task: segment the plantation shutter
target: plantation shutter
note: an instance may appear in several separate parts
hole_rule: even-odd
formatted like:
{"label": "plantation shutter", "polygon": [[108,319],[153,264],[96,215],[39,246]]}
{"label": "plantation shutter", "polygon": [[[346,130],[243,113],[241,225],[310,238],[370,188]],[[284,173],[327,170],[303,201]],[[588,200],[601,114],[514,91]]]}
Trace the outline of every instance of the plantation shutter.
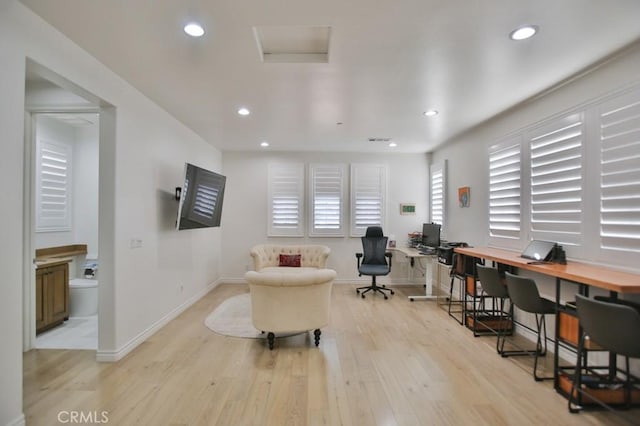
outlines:
{"label": "plantation shutter", "polygon": [[304,208],[303,204],[304,196],[304,164],[300,163],[295,164],[273,164],[269,166],[268,179],[268,190],[270,203],[268,236],[304,236]]}
{"label": "plantation shutter", "polygon": [[71,230],[71,145],[50,141],[39,140],[37,145],[36,184],[36,232],[65,231]]}
{"label": "plantation shutter", "polygon": [[445,213],[444,208],[445,204],[445,187],[446,165],[446,161],[439,164],[431,166],[430,173],[431,187],[430,185],[431,193],[431,222],[439,224],[443,226],[444,224],[444,217]]}
{"label": "plantation shutter", "polygon": [[490,147],[489,152],[489,231],[491,237],[514,239],[520,238],[521,222],[521,147],[519,139],[515,139]]}
{"label": "plantation shutter", "polygon": [[583,118],[581,112],[550,121],[529,135],[530,147],[531,196],[531,234],[533,238],[579,245],[582,231],[583,143]]}
{"label": "plantation shutter", "polygon": [[600,214],[600,248],[636,252],[640,252],[640,90],[629,93],[604,104],[599,108],[600,152],[601,175],[600,180],[601,199]]}
{"label": "plantation shutter", "polygon": [[310,164],[310,172],[311,214],[311,228],[309,234],[313,236],[344,236],[343,223],[344,185],[345,167],[341,165],[326,165]]}
{"label": "plantation shutter", "polygon": [[215,208],[221,200],[220,188],[224,188],[225,178],[217,174],[201,173],[196,173],[192,182],[186,181],[183,191],[195,191],[195,196],[190,198],[192,204],[187,207],[187,218],[193,221],[208,223],[215,223],[214,216],[216,213],[220,216],[221,210]]}
{"label": "plantation shutter", "polygon": [[386,167],[382,165],[352,164],[351,169],[351,236],[363,236],[368,226],[380,226],[384,228],[385,210],[386,180]]}

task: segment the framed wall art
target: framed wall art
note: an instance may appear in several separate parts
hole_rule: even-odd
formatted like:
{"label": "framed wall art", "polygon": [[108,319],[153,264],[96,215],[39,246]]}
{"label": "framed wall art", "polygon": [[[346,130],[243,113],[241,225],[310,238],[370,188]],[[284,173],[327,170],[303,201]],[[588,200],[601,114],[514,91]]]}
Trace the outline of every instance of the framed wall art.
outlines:
{"label": "framed wall art", "polygon": [[458,192],[459,202],[460,207],[469,207],[470,205],[470,187],[466,186],[467,187],[462,187],[458,188]]}
{"label": "framed wall art", "polygon": [[415,215],[416,211],[415,207],[415,203],[401,203],[400,206],[400,214],[403,215]]}

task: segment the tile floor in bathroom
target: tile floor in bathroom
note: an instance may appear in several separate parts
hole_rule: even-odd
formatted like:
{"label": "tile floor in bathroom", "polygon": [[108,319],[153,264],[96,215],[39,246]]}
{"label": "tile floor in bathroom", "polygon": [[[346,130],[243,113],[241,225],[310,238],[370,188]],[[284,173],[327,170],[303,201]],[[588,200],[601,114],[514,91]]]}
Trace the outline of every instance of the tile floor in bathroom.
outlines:
{"label": "tile floor in bathroom", "polygon": [[73,317],[66,321],[61,325],[38,335],[36,338],[35,347],[39,349],[76,349],[97,350],[98,344],[98,315],[87,317]]}

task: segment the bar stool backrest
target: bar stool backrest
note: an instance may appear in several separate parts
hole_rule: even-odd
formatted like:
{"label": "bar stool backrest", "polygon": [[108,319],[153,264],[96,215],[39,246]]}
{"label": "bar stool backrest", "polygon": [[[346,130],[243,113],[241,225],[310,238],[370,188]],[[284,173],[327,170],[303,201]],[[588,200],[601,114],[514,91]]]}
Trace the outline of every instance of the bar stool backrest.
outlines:
{"label": "bar stool backrest", "polygon": [[503,283],[498,270],[492,267],[484,266],[478,264],[476,267],[478,275],[482,288],[488,296],[499,298],[507,298],[508,294],[507,287]]}
{"label": "bar stool backrest", "polygon": [[591,299],[580,295],[576,295],[576,307],[580,325],[585,333],[594,341],[605,348],[621,355],[633,358],[640,358],[640,311],[630,306]]}
{"label": "bar stool backrest", "polygon": [[529,278],[519,276],[506,272],[505,275],[509,295],[513,303],[521,310],[531,313],[541,313],[545,312],[545,307],[544,307],[536,284],[534,280]]}

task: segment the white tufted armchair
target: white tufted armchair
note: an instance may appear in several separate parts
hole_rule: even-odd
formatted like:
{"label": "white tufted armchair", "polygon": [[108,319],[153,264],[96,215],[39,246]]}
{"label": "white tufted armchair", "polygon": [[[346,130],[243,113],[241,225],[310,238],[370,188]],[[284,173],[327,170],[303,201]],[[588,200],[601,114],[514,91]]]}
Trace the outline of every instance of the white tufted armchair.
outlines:
{"label": "white tufted armchair", "polygon": [[[284,270],[279,265],[279,254],[293,255],[297,254],[301,255],[301,265],[302,270],[315,269],[324,269],[326,266],[326,262],[331,250],[327,247],[322,245],[289,245],[261,244],[253,247],[250,252],[254,262],[254,271],[266,271],[275,270],[281,272]],[[301,269],[297,269],[292,272],[300,272]]]}
{"label": "white tufted armchair", "polygon": [[[320,245],[265,245],[256,245],[251,249],[255,270],[246,272],[245,277],[249,284],[252,306],[252,322],[257,329],[267,332],[269,349],[273,349],[275,333],[301,332],[314,329],[315,345],[319,345],[321,327],[328,325],[329,319],[331,288],[336,277],[336,271],[325,268],[330,249]],[[280,266],[280,254],[291,255],[300,255],[300,267]]]}

